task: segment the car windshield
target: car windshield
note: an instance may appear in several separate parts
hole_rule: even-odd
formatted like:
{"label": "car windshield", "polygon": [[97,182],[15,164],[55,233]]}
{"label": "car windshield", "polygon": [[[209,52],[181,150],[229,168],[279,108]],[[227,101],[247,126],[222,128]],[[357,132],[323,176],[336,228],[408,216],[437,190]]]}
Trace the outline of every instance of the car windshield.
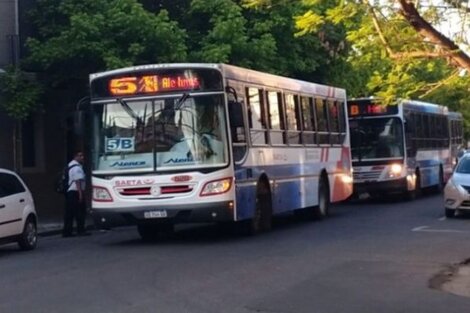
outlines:
{"label": "car windshield", "polygon": [[455,171],[456,173],[469,174],[470,172],[470,157],[463,157],[458,164],[456,169]]}
{"label": "car windshield", "polygon": [[226,126],[222,95],[204,95],[193,97],[185,95],[181,97],[134,101],[119,101],[102,105],[94,105],[93,119],[94,123],[93,166],[95,171],[155,171],[194,167],[222,166],[228,163]]}
{"label": "car windshield", "polygon": [[401,121],[397,118],[376,118],[372,119],[350,120],[352,160],[377,159],[400,158],[404,156],[403,137],[403,130]]}

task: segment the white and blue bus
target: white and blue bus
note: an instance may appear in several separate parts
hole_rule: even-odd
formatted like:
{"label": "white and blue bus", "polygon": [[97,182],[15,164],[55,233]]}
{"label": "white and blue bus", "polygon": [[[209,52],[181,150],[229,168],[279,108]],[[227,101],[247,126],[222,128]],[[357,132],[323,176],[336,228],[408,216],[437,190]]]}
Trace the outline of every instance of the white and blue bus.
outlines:
{"label": "white and blue bus", "polygon": [[[421,193],[421,189],[427,187],[433,187],[440,192],[452,172],[453,160],[456,152],[451,149],[451,117],[458,120],[459,113],[450,113],[447,107],[419,101],[403,100],[393,104],[384,104],[378,99],[353,99],[348,101],[349,124],[351,133],[351,145],[354,176],[354,192],[356,196],[366,192],[370,195],[379,197],[385,194],[396,193],[403,193],[408,199],[413,199]],[[457,133],[454,140],[459,141]]]}
{"label": "white and blue bus", "polygon": [[460,156],[466,151],[466,147],[464,138],[463,121],[463,117],[462,113],[458,112],[449,112],[449,133],[450,147],[453,165],[456,165]]}
{"label": "white and blue bus", "polygon": [[346,199],[352,194],[352,173],[345,90],[278,76],[223,64],[159,64],[125,68],[90,75],[92,130],[92,214],[97,225],[104,228],[136,223],[142,239],[152,238],[162,230],[172,230],[175,223],[211,222],[239,222],[249,234],[270,229],[272,215],[303,209],[313,217],[327,216],[330,203]]}

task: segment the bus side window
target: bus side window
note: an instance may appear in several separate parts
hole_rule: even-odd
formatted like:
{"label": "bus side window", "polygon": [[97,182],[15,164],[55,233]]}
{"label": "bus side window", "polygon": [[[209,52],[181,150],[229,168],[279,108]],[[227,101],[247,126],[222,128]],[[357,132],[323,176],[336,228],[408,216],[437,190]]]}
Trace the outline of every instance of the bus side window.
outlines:
{"label": "bus side window", "polygon": [[330,127],[329,128],[331,133],[330,136],[330,143],[333,144],[339,144],[340,142],[340,137],[338,109],[337,104],[336,102],[332,100],[328,100],[327,103],[328,115],[329,121],[328,123]]}
{"label": "bus side window", "polygon": [[338,112],[339,132],[340,132],[339,139],[339,143],[342,144],[344,143],[344,140],[346,136],[346,119],[344,102],[342,101],[337,101],[336,103]]}
{"label": "bus side window", "polygon": [[302,96],[300,101],[302,116],[302,123],[303,129],[301,137],[302,143],[307,145],[311,145],[316,143],[314,129],[315,131],[315,118],[311,98],[309,98]]}
{"label": "bus side window", "polygon": [[280,97],[280,93],[273,91],[269,91],[267,92],[269,119],[269,127],[270,131],[269,132],[270,136],[271,144],[276,145],[285,144],[284,128],[285,130],[284,123],[282,105],[282,100]]}
{"label": "bus side window", "polygon": [[330,143],[328,129],[328,117],[326,105],[324,100],[319,98],[315,98],[315,108],[317,123],[318,140],[319,144],[328,144]]}
{"label": "bus side window", "polygon": [[248,104],[248,120],[250,129],[250,133],[251,143],[254,145],[263,145],[267,144],[266,112],[265,111],[262,96],[262,91],[257,88],[252,88],[250,87],[246,89]]}
{"label": "bus side window", "polygon": [[300,124],[298,118],[299,113],[300,113],[298,108],[299,104],[298,101],[298,97],[291,94],[285,94],[285,103],[287,134],[287,142],[290,144],[301,144],[300,137],[300,129],[301,131]]}

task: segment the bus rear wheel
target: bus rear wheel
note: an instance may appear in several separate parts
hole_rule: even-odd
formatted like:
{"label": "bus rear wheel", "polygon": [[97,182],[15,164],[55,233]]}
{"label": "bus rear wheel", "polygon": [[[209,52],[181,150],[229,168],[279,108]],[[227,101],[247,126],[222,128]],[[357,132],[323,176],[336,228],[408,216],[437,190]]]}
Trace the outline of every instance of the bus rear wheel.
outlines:
{"label": "bus rear wheel", "polygon": [[330,204],[330,196],[328,180],[323,174],[322,176],[319,183],[318,190],[318,205],[314,207],[313,211],[312,212],[312,217],[315,219],[322,219],[328,216],[329,212]]}
{"label": "bus rear wheel", "polygon": [[445,184],[443,175],[443,171],[442,167],[440,167],[439,172],[438,184],[437,184],[435,189],[437,193],[442,193],[444,189]]}

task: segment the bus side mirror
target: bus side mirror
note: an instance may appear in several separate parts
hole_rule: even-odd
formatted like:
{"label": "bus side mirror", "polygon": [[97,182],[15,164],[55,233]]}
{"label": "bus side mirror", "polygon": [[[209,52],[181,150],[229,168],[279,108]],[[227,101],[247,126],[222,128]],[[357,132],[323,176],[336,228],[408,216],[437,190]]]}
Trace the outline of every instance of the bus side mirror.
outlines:
{"label": "bus side mirror", "polygon": [[85,112],[83,111],[75,111],[73,114],[73,130],[74,134],[78,136],[83,135],[84,131],[85,119]]}
{"label": "bus side mirror", "polygon": [[229,101],[229,114],[230,124],[232,128],[244,127],[243,114],[243,110],[241,102]]}
{"label": "bus side mirror", "polygon": [[88,96],[81,98],[76,104],[76,108],[74,112],[73,113],[73,131],[76,136],[80,136],[84,135],[85,131],[87,108],[90,104],[90,98]]}

